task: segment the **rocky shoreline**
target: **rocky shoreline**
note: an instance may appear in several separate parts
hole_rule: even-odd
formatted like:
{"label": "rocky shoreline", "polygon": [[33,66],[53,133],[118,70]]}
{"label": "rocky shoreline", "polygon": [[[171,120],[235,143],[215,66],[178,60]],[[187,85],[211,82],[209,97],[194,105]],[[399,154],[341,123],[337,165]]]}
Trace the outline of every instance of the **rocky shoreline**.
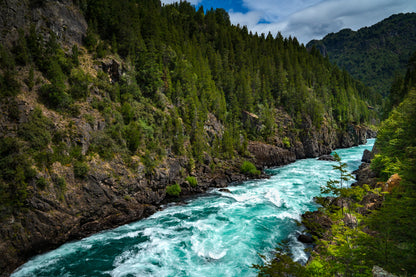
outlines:
{"label": "rocky shoreline", "polygon": [[[63,200],[56,198],[55,194],[47,191],[35,192],[29,200],[27,212],[2,223],[0,249],[4,253],[0,266],[4,277],[33,256],[53,249],[68,241],[80,239],[95,233],[145,218],[160,210],[163,204],[181,201],[186,198],[206,192],[210,188],[223,188],[232,183],[236,183],[255,178],[268,178],[266,174],[256,175],[247,175],[240,172],[241,159],[235,159],[231,161],[213,161],[207,156],[204,163],[195,167],[191,174],[197,178],[198,186],[192,186],[185,180],[183,170],[189,162],[186,158],[168,158],[156,168],[152,176],[146,176],[143,168],[137,168],[138,175],[132,176],[119,160],[115,159],[108,164],[99,159],[90,161],[90,170],[86,179],[80,182],[75,180],[71,171],[62,166],[56,165],[53,171],[58,172],[68,180],[73,180],[65,192]],[[349,147],[365,143],[366,139],[374,136],[373,131],[360,127],[350,129],[351,133],[342,135],[334,142],[324,140],[324,144],[317,142],[322,135],[313,134],[306,138],[303,143],[298,143],[289,149],[259,142],[250,142],[248,148],[251,155],[250,160],[260,169],[293,163],[296,159],[314,157],[329,153],[335,147]],[[166,195],[166,186],[174,183],[179,183],[182,190],[179,198]],[[213,163],[221,165],[215,168],[208,166]],[[332,136],[323,136],[328,139],[336,137],[333,132]],[[108,168],[112,170],[102,170]]]}
{"label": "rocky shoreline", "polygon": [[[339,210],[343,207],[345,210],[345,216],[341,219],[346,226],[352,228],[358,227],[361,224],[353,214],[348,212],[349,205],[354,205],[341,197],[321,197],[317,199],[325,208],[325,210],[319,210],[311,212],[307,212],[302,215],[302,223],[305,228],[304,232],[298,235],[297,240],[312,248],[312,251],[319,254],[321,251],[322,243],[319,241],[325,241],[329,244],[333,243],[334,238],[331,230],[333,225],[339,223],[332,220],[328,213],[331,213]],[[362,159],[362,163],[359,168],[352,173],[356,176],[356,182],[352,184],[352,187],[361,187],[368,186],[369,190],[358,203],[358,207],[354,209],[354,212],[364,216],[371,214],[375,210],[381,209],[384,199],[384,194],[381,192],[389,192],[400,183],[401,179],[397,174],[392,175],[387,182],[379,182],[378,177],[371,169],[370,165],[372,160],[377,152],[377,148],[374,146],[372,151],[365,150]],[[378,275],[378,267],[374,265],[373,272],[373,276],[388,276],[383,274]],[[371,229],[363,229],[371,235]],[[308,263],[312,262],[312,256],[310,256]],[[379,193],[372,190],[379,189]]]}

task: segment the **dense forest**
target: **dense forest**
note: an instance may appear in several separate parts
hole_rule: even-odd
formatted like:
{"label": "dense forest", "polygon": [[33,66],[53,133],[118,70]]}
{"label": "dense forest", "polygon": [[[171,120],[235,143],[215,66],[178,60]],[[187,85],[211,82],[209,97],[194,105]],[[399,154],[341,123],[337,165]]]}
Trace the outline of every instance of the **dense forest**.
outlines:
{"label": "dense forest", "polygon": [[[202,192],[210,186],[224,186],[229,182],[255,177],[261,174],[257,168],[265,165],[256,162],[248,148],[253,143],[260,149],[271,149],[279,154],[277,165],[330,152],[334,147],[356,145],[367,137],[365,125],[377,123],[377,110],[382,97],[334,65],[316,49],[308,50],[293,37],[285,38],[280,34],[252,34],[245,26],[232,26],[228,14],[222,9],[210,10],[198,9],[186,2],[163,6],[158,0],[121,0],[36,1],[38,0],[0,2],[0,7],[14,27],[1,26],[0,38],[8,37],[0,46],[0,188],[0,249],[6,253],[0,267],[6,273],[33,255],[57,246],[66,241],[139,219],[154,213],[163,201],[176,198],[185,190],[193,193]],[[82,35],[82,40],[73,39],[77,31]]]}
{"label": "dense forest", "polygon": [[[33,111],[28,122],[19,125],[16,136],[2,137],[2,165],[8,169],[2,172],[2,206],[10,205],[9,209],[22,204],[27,196],[26,187],[36,175],[36,170],[42,171],[58,161],[64,164],[73,163],[75,175],[81,178],[87,174],[86,156],[96,152],[104,159],[112,159],[115,154],[121,154],[127,162],[134,155],[139,155],[149,175],[159,159],[167,155],[187,155],[195,162],[201,162],[206,152],[212,157],[231,158],[237,154],[245,155],[248,140],[268,141],[283,126],[277,126],[274,117],[275,109],[281,107],[295,120],[294,134],[306,118],[310,118],[314,126],[320,126],[325,120],[342,129],[350,123],[366,123],[376,115],[367,107],[376,105],[380,99],[361,83],[355,80],[346,72],[333,65],[316,50],[309,52],[295,38],[249,33],[245,27],[231,25],[228,15],[223,9],[204,11],[202,7],[197,10],[187,2],[163,6],[157,1],[79,1],[79,5],[89,23],[84,44],[95,60],[110,56],[123,60],[123,73],[119,80],[108,80],[106,75],[99,71],[94,77],[80,63],[80,48],[76,45],[63,50],[53,32],[44,37],[33,29],[26,33],[22,30],[12,49],[1,47],[1,78],[3,103],[8,104],[8,117],[14,121],[19,121],[15,97],[20,93],[20,85],[16,78],[17,68],[27,67],[28,75],[23,81],[31,93],[35,93],[45,106],[66,116],[79,116],[81,107],[86,100],[105,119],[106,129],[95,133],[87,153],[83,152],[71,137],[70,130],[56,131],[38,108]],[[204,136],[204,125],[210,113],[226,127],[220,137]],[[242,124],[242,112],[254,115],[261,124]],[[94,121],[92,114],[85,114],[86,121]],[[33,76],[35,71],[42,75],[44,81]],[[38,178],[37,183],[41,188],[46,181]],[[32,5],[44,5],[35,1]]]}
{"label": "dense forest", "polygon": [[[307,47],[314,46],[326,55],[328,55],[330,60],[349,72],[352,76],[360,80],[366,85],[387,97],[391,84],[395,78],[405,74],[406,70],[406,65],[416,46],[416,33],[414,27],[416,23],[416,13],[395,14],[372,26],[362,28],[356,31],[349,29],[345,29],[338,32],[329,34],[321,40],[314,40],[308,43]],[[386,101],[387,109],[391,109],[390,104]]]}
{"label": "dense forest", "polygon": [[365,183],[343,189],[333,183],[351,178],[345,171],[343,162],[339,160],[334,169],[340,172],[340,180],[332,180],[321,189],[323,193],[331,192],[346,203],[345,207],[341,205],[332,203],[324,196],[316,199],[322,206],[318,212],[320,218],[330,222],[329,226],[317,225],[316,221],[310,220],[305,215],[303,222],[309,230],[315,237],[316,246],[307,265],[303,266],[293,261],[288,254],[290,250],[284,245],[277,249],[276,259],[264,266],[257,266],[260,270],[259,276],[374,276],[376,270],[381,274],[381,268],[399,276],[414,276],[416,272],[416,225],[414,219],[416,211],[416,123],[414,119],[416,115],[416,52],[408,62],[406,74],[397,78],[400,82],[406,85],[397,90],[396,81],[392,86],[392,91],[401,92],[394,95],[390,93],[392,103],[398,103],[389,116],[380,126],[374,151],[375,156],[372,160],[370,166],[372,173],[368,176],[377,176],[376,181],[365,178]]}

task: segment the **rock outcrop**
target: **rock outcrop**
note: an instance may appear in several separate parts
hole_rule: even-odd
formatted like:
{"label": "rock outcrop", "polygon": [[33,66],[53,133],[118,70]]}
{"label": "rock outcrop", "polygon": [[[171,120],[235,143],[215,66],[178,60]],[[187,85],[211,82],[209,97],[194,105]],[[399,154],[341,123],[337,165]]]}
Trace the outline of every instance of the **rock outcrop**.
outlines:
{"label": "rock outcrop", "polygon": [[250,142],[248,146],[248,151],[254,156],[255,162],[259,166],[264,168],[283,165],[296,161],[296,154],[286,149],[271,145],[260,142]]}
{"label": "rock outcrop", "polygon": [[328,236],[330,230],[333,223],[331,219],[321,211],[316,211],[312,212],[307,212],[302,215],[302,221],[303,225],[307,228],[308,232],[315,236],[319,238],[323,238],[327,236]]}
{"label": "rock outcrop", "polygon": [[366,149],[365,149],[363,153],[362,159],[361,161],[365,163],[370,163],[371,161],[374,157],[374,153]]}
{"label": "rock outcrop", "polygon": [[335,161],[335,160],[334,156],[330,155],[322,155],[324,156],[320,156],[318,159],[318,160],[329,161]]}
{"label": "rock outcrop", "polygon": [[65,44],[72,44],[74,43],[81,44],[87,30],[87,23],[79,10],[74,6],[70,0],[62,0],[54,1],[50,0],[40,1],[28,1],[6,0],[0,2],[0,40],[4,45],[12,44],[17,40],[19,30],[23,30],[27,34],[32,24],[35,28],[36,32],[43,34],[47,37],[49,36],[49,30],[55,34],[59,41]]}

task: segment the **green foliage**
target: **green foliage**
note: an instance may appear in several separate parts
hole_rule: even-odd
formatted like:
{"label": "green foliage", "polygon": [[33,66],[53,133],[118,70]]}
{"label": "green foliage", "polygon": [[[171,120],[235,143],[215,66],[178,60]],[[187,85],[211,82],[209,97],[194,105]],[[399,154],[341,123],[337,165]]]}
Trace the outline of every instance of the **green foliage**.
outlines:
{"label": "green foliage", "polygon": [[0,96],[5,97],[11,96],[15,96],[19,93],[20,85],[18,81],[16,80],[15,76],[16,72],[7,70],[3,73],[5,74],[0,74]]}
{"label": "green foliage", "polygon": [[189,182],[188,183],[193,187],[196,187],[198,184],[196,177],[192,176],[187,176],[185,180]]}
{"label": "green foliage", "polygon": [[72,98],[77,100],[80,99],[84,99],[84,101],[89,94],[89,93],[88,89],[91,82],[92,81],[90,77],[80,69],[73,69],[70,76],[68,82],[69,80],[70,87],[68,92],[72,97]]}
{"label": "green foliage", "polygon": [[414,167],[411,165],[415,164],[416,158],[415,154],[416,144],[415,138],[416,136],[416,126],[414,119],[416,115],[414,108],[416,104],[416,89],[411,89],[405,99],[397,108],[393,110],[389,118],[383,122],[378,133],[377,146],[380,150],[381,154],[377,155],[372,163],[372,168],[381,178],[385,180],[390,177],[392,173],[402,173],[411,178],[409,179],[416,182],[416,178],[412,177]]}
{"label": "green foliage", "polygon": [[42,190],[44,190],[46,188],[47,184],[47,182],[45,178],[43,177],[41,177],[37,179],[36,182],[36,186]]}
{"label": "green foliage", "polygon": [[149,151],[146,151],[144,156],[142,156],[141,160],[145,167],[145,171],[146,175],[152,175],[154,170],[157,165],[157,160],[156,160],[154,155],[151,155]]}
{"label": "green foliage", "polygon": [[256,175],[260,175],[261,172],[257,169],[255,165],[248,161],[244,161],[242,165],[241,166],[241,172],[245,174]]}
{"label": "green foliage", "polygon": [[321,187],[321,193],[326,194],[331,193],[337,196],[342,196],[343,189],[346,188],[343,186],[344,182],[345,182],[349,181],[353,176],[350,174],[348,172],[346,163],[342,163],[341,158],[335,151],[334,156],[337,165],[332,165],[333,169],[339,172],[340,175],[339,180],[329,180],[326,185],[325,187]]}
{"label": "green foliage", "polygon": [[[344,68],[353,76],[372,88],[385,96],[388,95],[391,84],[398,72],[405,73],[406,63],[413,53],[416,45],[416,33],[413,27],[416,23],[416,13],[407,13],[394,15],[370,27],[366,27],[356,31],[345,29],[335,33],[331,33],[319,41],[312,41],[306,46],[311,48],[314,44],[318,49],[323,49],[324,46],[331,61]],[[395,50],[400,48],[400,52]]]}
{"label": "green foliage", "polygon": [[416,238],[416,225],[413,217],[416,212],[416,144],[416,125],[415,120],[416,92],[415,88],[410,88],[404,101],[393,110],[388,119],[384,121],[379,130],[376,146],[379,151],[371,165],[372,169],[379,174],[380,178],[385,181],[394,173],[398,173],[402,178],[400,186],[394,189],[390,195],[386,195],[385,201],[381,209],[370,216],[367,221],[370,227],[377,232],[376,238],[365,241],[366,253],[371,254],[371,260],[376,264],[395,274],[406,275],[416,275],[416,267],[414,262],[416,258],[415,244]]}
{"label": "green foliage", "polygon": [[0,175],[0,209],[3,215],[5,215],[17,210],[25,205],[25,201],[28,196],[27,187],[29,182],[34,178],[35,174],[29,157],[23,150],[24,148],[22,143],[18,139],[9,137],[2,137],[0,140],[0,168],[1,166]]}
{"label": "green foliage", "polygon": [[48,146],[51,141],[52,137],[51,133],[53,125],[52,121],[48,118],[44,116],[39,108],[36,108],[30,115],[28,122],[21,124],[18,131],[19,136],[26,140],[34,150],[43,150]]}
{"label": "green foliage", "polygon": [[44,84],[39,90],[39,95],[42,101],[46,105],[51,108],[63,110],[71,105],[73,101],[71,97],[60,87],[53,84]]}
{"label": "green foliage", "polygon": [[291,146],[291,145],[290,141],[288,137],[284,137],[282,140],[283,143],[286,148],[290,148]]}
{"label": "green foliage", "polygon": [[89,168],[87,163],[86,162],[76,161],[73,164],[73,168],[74,176],[77,178],[84,179],[88,176],[87,175]]}
{"label": "green foliage", "polygon": [[166,194],[170,196],[174,196],[177,197],[179,196],[181,192],[181,188],[179,184],[174,184],[172,185],[168,185],[166,188]]}
{"label": "green foliage", "polygon": [[287,242],[281,242],[275,250],[274,258],[270,261],[263,265],[253,265],[253,268],[258,269],[258,277],[281,276],[294,276],[298,277],[309,276],[306,271],[304,267],[299,263],[294,261],[291,256],[289,246]]}
{"label": "green foliage", "polygon": [[111,135],[116,137],[118,133],[115,129],[113,134],[111,134],[112,129],[108,132],[98,131],[93,135],[89,149],[90,152],[94,152],[99,154],[103,159],[110,160],[113,158],[116,153],[123,154],[126,152],[125,146],[117,142]]}

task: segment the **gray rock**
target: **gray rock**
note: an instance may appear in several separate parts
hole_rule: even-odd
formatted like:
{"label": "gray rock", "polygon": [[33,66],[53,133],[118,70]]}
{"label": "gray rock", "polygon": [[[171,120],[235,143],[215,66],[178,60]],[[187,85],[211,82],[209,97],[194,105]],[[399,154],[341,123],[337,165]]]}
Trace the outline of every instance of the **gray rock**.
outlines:
{"label": "gray rock", "polygon": [[382,268],[376,265],[375,265],[372,270],[373,277],[397,277],[397,275],[392,274],[386,271]]}
{"label": "gray rock", "polygon": [[322,155],[324,156],[320,156],[318,159],[318,160],[329,161],[335,161],[335,160],[334,156],[330,155]]}
{"label": "gray rock", "polygon": [[361,161],[366,163],[370,163],[373,158],[374,158],[374,154],[370,151],[366,149],[365,149],[363,153],[362,159]]}
{"label": "gray rock", "polygon": [[349,213],[346,213],[343,219],[344,222],[346,226],[351,227],[349,228],[353,228],[357,226],[358,222],[357,218],[353,215]]}
{"label": "gray rock", "polygon": [[303,243],[309,244],[313,243],[313,238],[311,236],[303,234],[300,234],[297,238],[297,240]]}
{"label": "gray rock", "polygon": [[283,165],[296,161],[296,154],[286,149],[271,145],[260,142],[250,142],[248,146],[248,151],[254,156],[256,165],[263,167],[270,167]]}

